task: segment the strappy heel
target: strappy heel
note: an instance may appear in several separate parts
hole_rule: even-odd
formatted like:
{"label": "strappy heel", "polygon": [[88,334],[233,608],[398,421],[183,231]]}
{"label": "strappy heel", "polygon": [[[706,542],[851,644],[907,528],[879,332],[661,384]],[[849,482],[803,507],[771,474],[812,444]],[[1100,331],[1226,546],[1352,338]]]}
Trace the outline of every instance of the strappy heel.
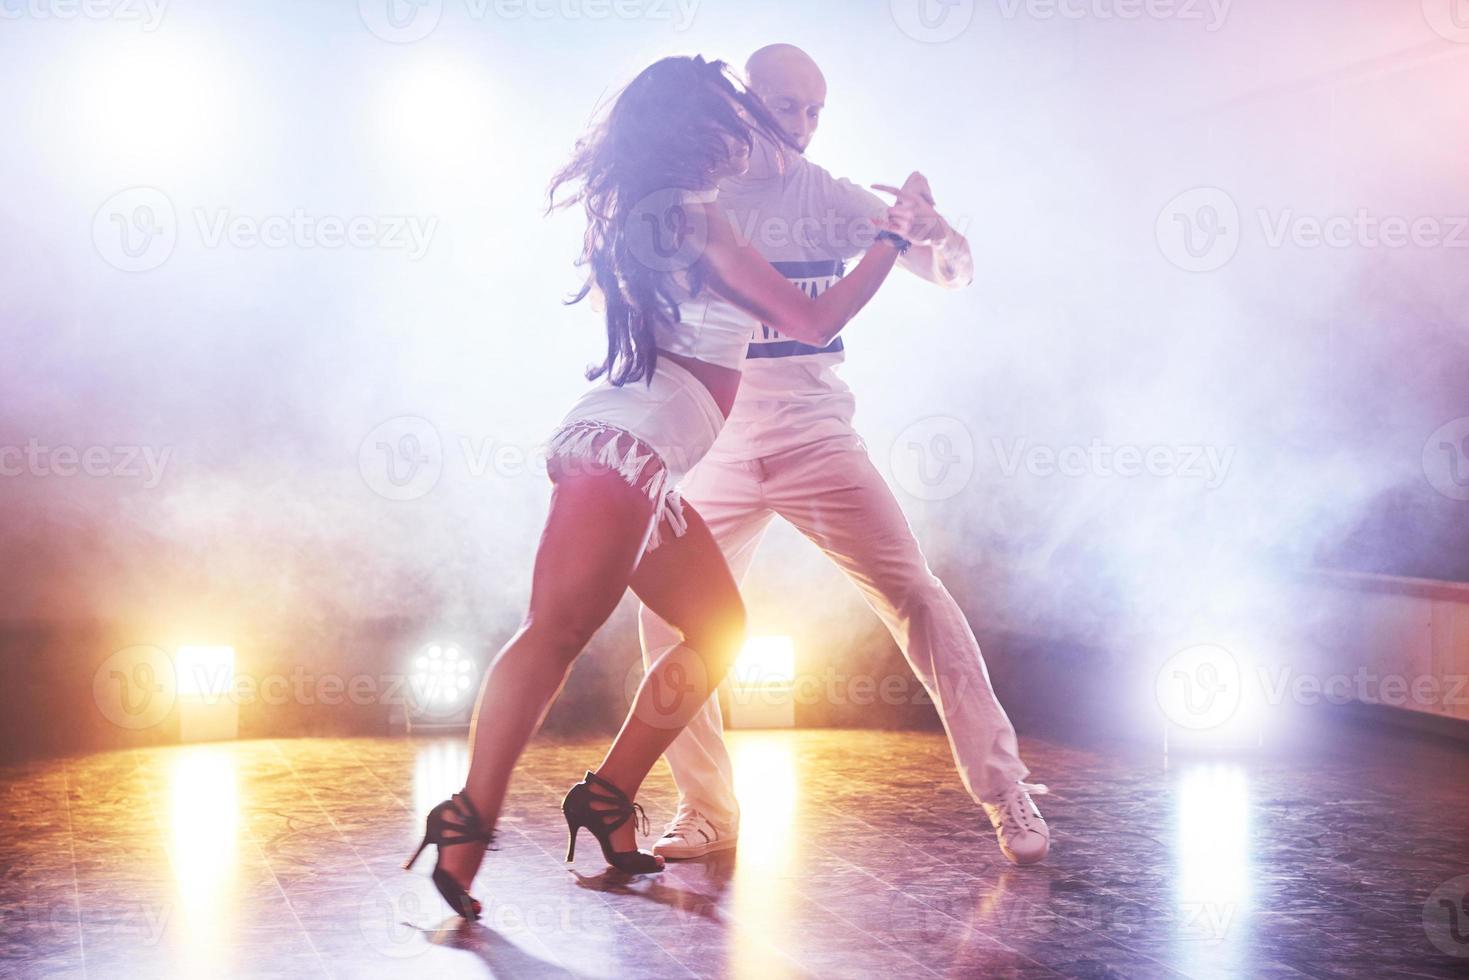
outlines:
{"label": "strappy heel", "polygon": [[[570,863],[574,858],[577,835],[581,827],[588,830],[598,839],[605,861],[615,869],[630,874],[655,873],[663,869],[655,855],[641,850],[617,851],[612,848],[610,835],[630,820],[637,820],[636,828],[643,834],[649,833],[648,820],[641,806],[631,800],[616,786],[588,770],[583,781],[573,786],[563,801],[562,810],[568,824],[568,847],[566,859]],[[592,807],[593,801],[604,806]]]}
{"label": "strappy heel", "polygon": [[479,919],[482,909],[481,903],[470,895],[442,866],[444,847],[481,841],[488,848],[494,839],[494,831],[486,829],[477,811],[463,790],[435,806],[428,814],[425,836],[417,849],[403,866],[404,870],[410,870],[428,844],[436,844],[439,850],[431,878],[444,900],[466,920],[474,921]]}

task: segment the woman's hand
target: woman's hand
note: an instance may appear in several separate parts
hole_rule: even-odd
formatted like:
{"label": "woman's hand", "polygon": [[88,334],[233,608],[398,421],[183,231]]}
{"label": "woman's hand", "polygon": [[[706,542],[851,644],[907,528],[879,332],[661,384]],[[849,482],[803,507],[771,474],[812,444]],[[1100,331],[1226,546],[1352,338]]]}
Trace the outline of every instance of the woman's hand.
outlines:
{"label": "woman's hand", "polygon": [[939,244],[947,235],[947,225],[935,210],[933,198],[927,179],[921,173],[914,171],[908,178],[901,189],[886,185],[872,185],[873,189],[892,194],[897,202],[889,209],[888,220],[896,224],[901,224],[905,230],[894,227],[886,228],[916,244]]}

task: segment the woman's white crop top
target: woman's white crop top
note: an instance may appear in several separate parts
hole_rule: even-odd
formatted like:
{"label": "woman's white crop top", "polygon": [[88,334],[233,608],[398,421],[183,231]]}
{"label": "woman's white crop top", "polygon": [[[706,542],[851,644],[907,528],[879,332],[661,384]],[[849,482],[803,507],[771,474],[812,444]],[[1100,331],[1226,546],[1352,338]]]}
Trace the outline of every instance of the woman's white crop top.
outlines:
{"label": "woman's white crop top", "polygon": [[[684,274],[677,270],[673,275],[676,283],[675,291],[680,297],[678,308],[680,322],[655,325],[655,340],[659,349],[723,367],[739,370],[743,367],[751,340],[759,325],[759,319],[705,287],[697,297],[688,296]],[[681,191],[683,202],[713,203],[717,196],[717,188],[704,191]]]}

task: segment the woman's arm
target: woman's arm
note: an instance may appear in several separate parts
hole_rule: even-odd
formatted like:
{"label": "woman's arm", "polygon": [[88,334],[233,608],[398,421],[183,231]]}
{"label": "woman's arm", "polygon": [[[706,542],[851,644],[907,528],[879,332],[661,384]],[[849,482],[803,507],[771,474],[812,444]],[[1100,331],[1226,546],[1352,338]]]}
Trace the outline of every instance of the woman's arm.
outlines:
{"label": "woman's arm", "polygon": [[[876,241],[855,268],[814,300],[778,272],[753,246],[740,241],[724,212],[713,203],[704,206],[709,231],[707,245],[700,259],[710,288],[784,335],[818,347],[825,347],[876,293],[901,254],[890,242]],[[899,235],[906,229],[893,228]]]}

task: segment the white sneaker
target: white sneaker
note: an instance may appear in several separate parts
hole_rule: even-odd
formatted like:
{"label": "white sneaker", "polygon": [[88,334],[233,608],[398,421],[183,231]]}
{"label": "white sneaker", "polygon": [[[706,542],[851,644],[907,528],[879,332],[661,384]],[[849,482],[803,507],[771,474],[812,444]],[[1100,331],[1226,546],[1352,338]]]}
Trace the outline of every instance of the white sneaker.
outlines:
{"label": "white sneaker", "polygon": [[653,853],[670,860],[682,860],[696,858],[715,852],[735,847],[737,843],[737,829],[723,828],[696,809],[690,808],[680,808],[674,819],[668,826],[663,835],[653,846]]}
{"label": "white sneaker", "polygon": [[995,829],[1000,848],[1005,856],[1016,865],[1026,865],[1040,862],[1048,854],[1050,841],[1049,828],[1029,794],[1044,795],[1049,789],[1042,784],[1029,784],[1018,781],[998,802],[981,804]]}

